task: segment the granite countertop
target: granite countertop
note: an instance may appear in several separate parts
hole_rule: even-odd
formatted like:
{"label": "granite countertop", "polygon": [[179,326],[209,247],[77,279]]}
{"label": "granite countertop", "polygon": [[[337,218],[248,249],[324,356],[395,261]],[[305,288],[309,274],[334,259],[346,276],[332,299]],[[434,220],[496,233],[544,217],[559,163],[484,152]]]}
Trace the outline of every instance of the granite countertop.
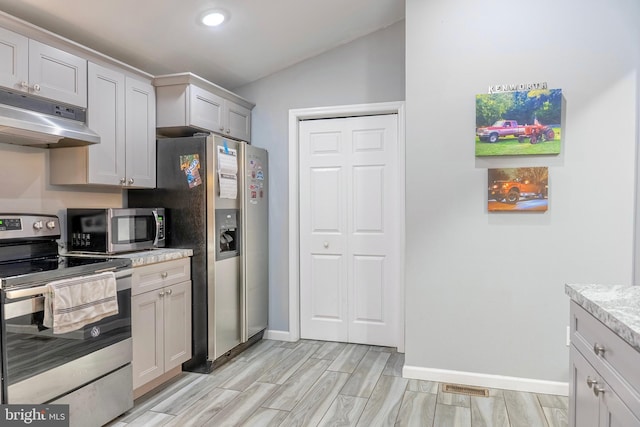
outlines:
{"label": "granite countertop", "polygon": [[193,249],[167,248],[159,248],[143,251],[119,254],[112,256],[119,258],[129,258],[132,262],[132,267],[136,267],[151,264],[189,257],[193,255]]}
{"label": "granite countertop", "polygon": [[640,352],[640,286],[603,285],[589,284],[565,284],[565,292],[570,298],[586,310],[633,347]]}

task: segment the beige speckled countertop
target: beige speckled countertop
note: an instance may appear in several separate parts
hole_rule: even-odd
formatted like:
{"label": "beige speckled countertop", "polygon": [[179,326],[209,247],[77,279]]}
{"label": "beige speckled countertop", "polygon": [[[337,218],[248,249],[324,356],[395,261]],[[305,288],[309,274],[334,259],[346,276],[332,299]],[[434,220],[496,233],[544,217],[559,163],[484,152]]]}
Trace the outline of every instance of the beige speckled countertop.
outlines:
{"label": "beige speckled countertop", "polygon": [[116,254],[106,255],[102,254],[78,253],[71,252],[64,255],[94,257],[126,258],[131,259],[132,265],[130,266],[135,267],[162,262],[193,256],[193,249],[171,248],[160,248],[141,251]]}
{"label": "beige speckled countertop", "polygon": [[154,249],[143,251],[119,254],[112,256],[114,257],[131,259],[133,268],[134,267],[168,261],[193,256],[193,249],[165,248],[160,248],[158,249]]}

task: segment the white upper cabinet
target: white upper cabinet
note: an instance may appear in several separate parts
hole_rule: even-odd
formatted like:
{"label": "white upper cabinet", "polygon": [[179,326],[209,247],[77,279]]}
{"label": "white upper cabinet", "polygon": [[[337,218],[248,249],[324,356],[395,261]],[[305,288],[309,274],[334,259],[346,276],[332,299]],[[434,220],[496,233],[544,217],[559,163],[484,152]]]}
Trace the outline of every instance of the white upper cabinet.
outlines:
{"label": "white upper cabinet", "polygon": [[0,85],[7,88],[14,89],[23,89],[20,83],[28,81],[28,38],[0,27]]}
{"label": "white upper cabinet", "polygon": [[50,151],[50,165],[51,183],[55,185],[84,184],[118,186],[129,188],[154,188],[156,183],[155,106],[155,95],[153,86],[148,82],[126,76],[122,71],[90,63],[88,69],[89,81],[88,126],[100,135],[101,143],[87,146],[58,148]]}
{"label": "white upper cabinet", "polygon": [[0,85],[10,89],[16,90],[76,106],[87,108],[87,60],[39,42],[5,29],[0,29]]}
{"label": "white upper cabinet", "polygon": [[210,131],[231,137],[235,139],[246,141],[250,141],[251,110],[231,101],[192,84],[187,87],[189,101],[190,105],[189,109],[190,126]]}
{"label": "white upper cabinet", "polygon": [[154,82],[157,95],[157,120],[158,134],[172,137],[177,136],[187,136],[199,131],[216,133],[238,140],[250,142],[251,138],[251,110],[255,105],[216,85],[189,73],[155,77]]}
{"label": "white upper cabinet", "polygon": [[125,140],[125,76],[121,72],[90,63],[88,69],[89,79],[88,114],[87,126],[100,135],[100,143],[75,150],[79,154],[86,156],[87,170],[82,172],[88,184],[120,185],[126,174],[125,167],[126,163]]}
{"label": "white upper cabinet", "polygon": [[87,60],[33,40],[29,40],[29,90],[39,96],[86,108],[87,104]]}
{"label": "white upper cabinet", "polygon": [[128,187],[139,188],[154,188],[156,183],[156,135],[155,131],[156,125],[156,101],[154,87],[149,83],[128,77],[125,78],[126,99],[126,180],[124,184]]}
{"label": "white upper cabinet", "polygon": [[229,100],[225,100],[223,112],[223,122],[225,125],[222,132],[226,135],[232,136],[237,139],[250,142],[251,138],[251,110]]}
{"label": "white upper cabinet", "polygon": [[224,99],[199,87],[190,84],[186,89],[189,102],[189,106],[188,111],[191,113],[186,115],[185,122],[194,127],[220,132],[224,131],[223,118]]}

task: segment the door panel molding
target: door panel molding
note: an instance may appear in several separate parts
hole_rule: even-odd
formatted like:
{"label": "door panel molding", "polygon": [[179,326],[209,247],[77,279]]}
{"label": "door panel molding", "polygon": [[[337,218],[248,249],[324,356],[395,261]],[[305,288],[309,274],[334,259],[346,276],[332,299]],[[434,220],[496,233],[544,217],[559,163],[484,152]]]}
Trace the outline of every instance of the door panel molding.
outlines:
{"label": "door panel molding", "polygon": [[[404,294],[405,234],[405,225],[403,220],[405,213],[405,102],[390,102],[384,103],[362,104],[298,109],[289,110],[289,331],[274,331],[273,337],[296,342],[300,337],[300,229],[299,202],[299,122],[308,119],[321,119],[388,114],[397,114],[398,136],[398,178],[395,190],[398,195],[398,215],[399,220],[398,229],[399,237],[396,250],[398,255],[400,289],[398,309],[398,339],[397,348],[399,352],[404,352],[405,316]],[[364,155],[376,154],[375,139],[369,135],[360,146]],[[324,146],[317,148],[331,150],[330,135]]]}

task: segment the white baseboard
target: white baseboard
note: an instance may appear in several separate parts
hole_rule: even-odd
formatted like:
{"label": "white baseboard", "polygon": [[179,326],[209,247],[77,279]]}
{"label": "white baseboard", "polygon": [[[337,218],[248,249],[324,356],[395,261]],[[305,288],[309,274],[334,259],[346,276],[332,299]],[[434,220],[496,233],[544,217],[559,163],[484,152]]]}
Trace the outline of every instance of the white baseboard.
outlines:
{"label": "white baseboard", "polygon": [[404,365],[402,373],[403,377],[413,379],[450,383],[483,387],[556,395],[568,396],[569,388],[569,384],[565,382],[558,382],[496,375],[427,368]]}
{"label": "white baseboard", "polygon": [[263,336],[264,339],[268,339],[282,341],[292,342],[297,340],[291,338],[291,336],[290,331],[272,330],[266,329]]}

